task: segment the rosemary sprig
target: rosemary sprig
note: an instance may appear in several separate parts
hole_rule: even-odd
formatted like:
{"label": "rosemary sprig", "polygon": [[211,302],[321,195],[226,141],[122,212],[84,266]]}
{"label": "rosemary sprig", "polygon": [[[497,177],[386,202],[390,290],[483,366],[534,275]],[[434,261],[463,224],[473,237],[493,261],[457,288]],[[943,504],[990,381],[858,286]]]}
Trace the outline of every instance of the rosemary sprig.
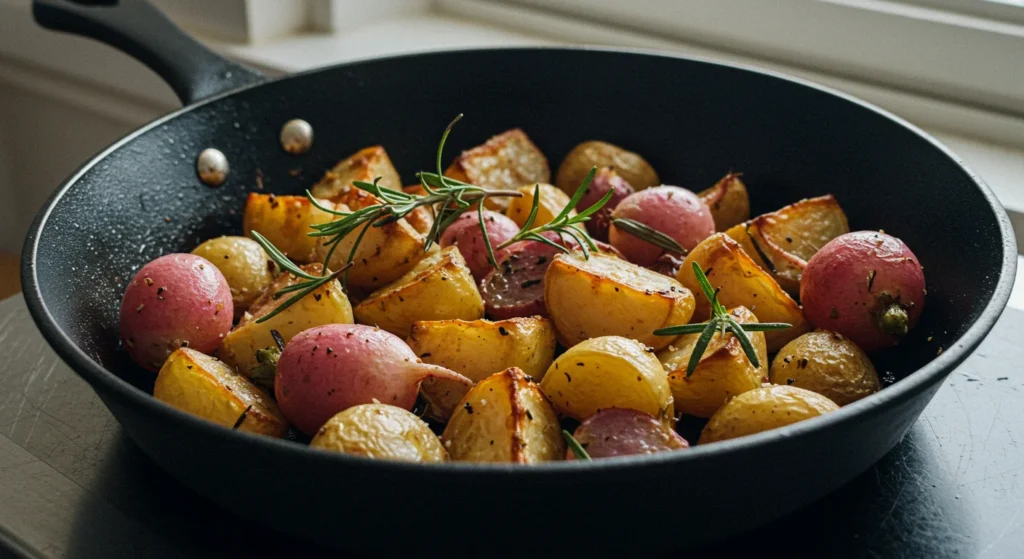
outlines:
{"label": "rosemary sprig", "polygon": [[691,266],[705,297],[709,300],[711,308],[711,319],[704,323],[679,325],[656,330],[653,334],[661,336],[677,336],[687,334],[701,333],[695,345],[687,366],[687,378],[694,372],[716,331],[720,331],[723,337],[729,331],[738,339],[745,355],[754,367],[760,367],[760,363],[752,343],[747,333],[752,332],[776,330],[792,327],[787,323],[752,323],[740,324],[718,300],[718,291],[713,288],[704,272],[695,261]]}
{"label": "rosemary sprig", "polygon": [[626,233],[641,239],[666,251],[682,255],[686,255],[687,251],[673,238],[636,220],[625,218],[613,218],[612,223],[620,230]]}
{"label": "rosemary sprig", "polygon": [[[511,238],[496,247],[501,249],[521,240],[532,240],[545,243],[555,247],[564,252],[570,252],[569,248],[554,242],[542,234],[546,232],[556,232],[560,237],[568,236],[576,241],[587,259],[592,251],[599,251],[593,240],[581,225],[587,221],[609,201],[614,193],[611,189],[596,203],[575,215],[570,214],[585,194],[597,171],[597,167],[593,167],[562,211],[548,223],[535,227],[534,225],[539,209],[540,198],[539,185],[535,185],[531,210],[521,230]],[[497,263],[489,243],[487,243],[488,257],[496,269]]]}
{"label": "rosemary sprig", "polygon": [[582,460],[591,461],[592,459],[580,443],[568,431],[563,429],[562,434],[567,443],[568,447],[571,449],[577,460]]}

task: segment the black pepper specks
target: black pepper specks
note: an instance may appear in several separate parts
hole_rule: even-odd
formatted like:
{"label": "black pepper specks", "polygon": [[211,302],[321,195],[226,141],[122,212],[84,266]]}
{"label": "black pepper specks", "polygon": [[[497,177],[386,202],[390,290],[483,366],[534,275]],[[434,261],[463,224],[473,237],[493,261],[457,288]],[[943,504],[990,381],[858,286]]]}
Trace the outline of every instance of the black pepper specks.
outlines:
{"label": "black pepper specks", "polygon": [[468,414],[473,414],[474,412],[472,405],[468,402],[466,402],[463,407],[465,407],[464,408]]}
{"label": "black pepper specks", "polygon": [[510,334],[509,333],[506,328],[505,329],[502,325],[500,328],[499,326],[499,332],[501,336],[507,336]]}

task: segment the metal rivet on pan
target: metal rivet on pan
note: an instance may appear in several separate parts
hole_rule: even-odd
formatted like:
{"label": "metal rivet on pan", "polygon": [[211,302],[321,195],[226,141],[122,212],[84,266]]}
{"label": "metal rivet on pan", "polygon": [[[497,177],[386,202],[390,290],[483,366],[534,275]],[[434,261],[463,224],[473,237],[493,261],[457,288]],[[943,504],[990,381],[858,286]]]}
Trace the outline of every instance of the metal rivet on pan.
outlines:
{"label": "metal rivet on pan", "polygon": [[202,182],[210,186],[219,186],[225,182],[229,170],[229,166],[227,158],[220,150],[213,148],[206,148],[198,156],[196,162],[197,173]]}
{"label": "metal rivet on pan", "polygon": [[312,147],[313,139],[313,129],[309,123],[301,119],[294,119],[285,123],[282,128],[280,134],[280,141],[283,148],[287,153],[294,155],[299,155],[308,151]]}

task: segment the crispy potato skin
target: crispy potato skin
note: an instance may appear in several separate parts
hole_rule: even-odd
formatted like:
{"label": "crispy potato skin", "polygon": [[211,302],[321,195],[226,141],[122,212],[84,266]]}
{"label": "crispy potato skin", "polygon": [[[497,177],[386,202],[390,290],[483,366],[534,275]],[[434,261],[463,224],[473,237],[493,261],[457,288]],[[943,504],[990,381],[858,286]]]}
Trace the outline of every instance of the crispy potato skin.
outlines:
{"label": "crispy potato skin", "polygon": [[[718,297],[719,301],[728,308],[743,306],[752,311],[760,322],[782,322],[791,324],[792,328],[765,332],[767,351],[773,353],[793,339],[810,330],[811,326],[804,316],[798,304],[763,270],[748,256],[738,243],[725,234],[719,233],[705,240],[689,253],[676,278],[691,291],[700,289],[691,265],[695,262],[705,271],[712,286],[720,289]],[[704,296],[696,299],[696,307],[692,320],[699,322],[707,320],[710,314],[710,304]]]}
{"label": "crispy potato skin", "polygon": [[839,406],[824,396],[811,391],[791,386],[775,385],[767,385],[745,392],[730,400],[714,414],[704,428],[699,439],[699,444],[705,444],[749,435],[781,427],[837,410]]}
{"label": "crispy potato skin", "polygon": [[[539,317],[528,317],[498,321],[480,320],[468,321],[462,320],[414,321],[407,343],[424,362],[445,367],[461,374],[476,382],[512,367],[518,367],[527,375],[539,381],[553,361],[555,346],[555,332],[549,320]],[[446,421],[454,408],[470,388],[454,381],[439,379],[426,379],[421,386],[421,393],[431,406],[427,414],[440,421]]]}
{"label": "crispy potato skin", "polygon": [[[358,288],[375,289],[394,281],[412,269],[424,256],[425,238],[405,218],[381,227],[369,227],[363,235],[358,248],[353,256],[353,266],[348,273],[348,284]],[[380,199],[370,193],[348,185],[344,185],[334,189],[333,201],[339,211],[354,211],[382,203]],[[346,264],[361,230],[355,230],[339,242],[331,257],[328,268],[339,269]],[[330,239],[323,237],[316,243],[314,255],[317,261],[323,261],[331,250],[325,243]]]}
{"label": "crispy potato skin", "polygon": [[746,187],[740,179],[740,174],[730,172],[713,186],[699,193],[698,196],[708,205],[715,223],[716,231],[724,231],[750,218],[750,206],[749,195]]}
{"label": "crispy potato skin", "polygon": [[[521,186],[517,190],[524,195],[519,198],[509,198],[509,205],[505,214],[510,218],[522,229],[530,214],[533,202],[535,188],[539,190],[540,200],[538,206],[538,211],[532,226],[536,227],[550,223],[571,201],[569,195],[552,185],[543,183],[537,183]],[[569,215],[574,217],[576,213],[574,208]]]}
{"label": "crispy potato skin", "polygon": [[[317,208],[304,196],[296,196],[250,193],[246,202],[243,218],[243,230],[245,236],[251,236],[252,230],[260,233],[289,258],[300,263],[306,263],[312,260],[317,238],[308,236],[311,225],[326,223],[333,220],[334,216]],[[332,205],[324,200],[323,206],[328,207]]]}
{"label": "crispy potato skin", "polygon": [[657,174],[647,161],[639,155],[607,142],[592,140],[577,145],[567,155],[558,169],[555,184],[570,196],[576,191],[593,167],[611,167],[637,191],[662,184]]}
{"label": "crispy potato skin", "polygon": [[665,348],[674,338],[654,335],[654,330],[662,327],[687,323],[693,314],[695,302],[692,292],[670,278],[623,260],[601,254],[592,254],[586,260],[580,252],[555,255],[545,275],[545,290],[544,301],[561,343],[568,347],[588,339],[603,336],[622,336],[631,338],[656,349]]}
{"label": "crispy potato skin", "polygon": [[554,361],[541,383],[541,388],[560,414],[583,421],[602,409],[621,408],[642,411],[671,425],[674,414],[673,398],[665,370],[654,354],[645,346],[635,340],[617,336],[605,336],[586,340],[572,347]]}
{"label": "crispy potato skin", "polygon": [[[731,397],[760,387],[767,373],[768,361],[764,332],[750,332],[749,336],[757,354],[760,367],[754,367],[743,351],[738,339],[730,332],[723,338],[719,332],[713,336],[693,373],[688,378],[686,372],[689,360],[700,333],[683,335],[657,355],[668,374],[669,383],[677,412],[700,417],[710,417]],[[758,323],[757,317],[745,307],[738,307],[729,311],[739,323]]]}
{"label": "crispy potato skin", "polygon": [[423,421],[414,414],[402,408],[383,404],[364,404],[349,408],[335,415],[320,428],[310,443],[310,447],[371,458],[423,463],[448,461],[448,455],[438,438]]}
{"label": "crispy potato skin", "polygon": [[794,386],[822,394],[842,407],[880,390],[880,382],[875,368],[865,352],[852,341],[837,333],[820,330],[804,334],[785,345],[776,356],[771,367],[771,383]]}
{"label": "crispy potato skin", "polygon": [[346,200],[348,191],[354,181],[359,181],[372,183],[376,178],[380,177],[379,185],[396,190],[402,190],[402,182],[388,155],[382,146],[377,145],[364,148],[340,162],[332,169],[326,172],[319,182],[311,189],[311,193],[319,199],[325,199],[337,203],[351,204]]}
{"label": "crispy potato skin", "polygon": [[[725,233],[739,243],[755,263],[772,275],[782,288],[794,297],[798,296],[802,274],[808,260],[829,241],[850,231],[847,217],[833,195],[802,200],[773,212],[759,216],[751,220],[729,228]],[[765,261],[766,256],[770,264]]]}
{"label": "crispy potato skin", "polygon": [[192,254],[205,258],[221,271],[228,283],[233,301],[235,318],[240,318],[273,280],[272,271],[275,265],[260,245],[253,239],[237,236],[222,236],[205,241],[193,250]]}
{"label": "crispy potato skin", "polygon": [[556,413],[542,391],[520,370],[514,367],[490,376],[473,387],[455,410],[441,437],[451,458],[457,461],[488,462],[506,462],[528,464],[563,459],[565,451],[565,444]]}
{"label": "crispy potato skin", "polygon": [[[282,275],[269,286],[232,331],[226,335],[217,354],[222,360],[244,375],[249,376],[258,363],[255,356],[257,350],[276,346],[270,330],[277,330],[286,343],[299,332],[312,327],[335,323],[353,324],[353,309],[339,282],[335,280],[317,289],[266,322],[257,324],[256,320],[274,310],[284,300],[275,300],[273,296],[278,291],[299,281],[294,275],[287,273]],[[308,264],[300,268],[313,275],[320,275],[322,268],[321,264]]]}
{"label": "crispy potato skin", "polygon": [[[483,144],[464,152],[445,170],[445,175],[457,180],[492,189],[512,190],[526,184],[549,183],[552,178],[546,157],[522,130],[517,128],[509,130],[493,137]],[[498,198],[485,199],[485,207],[494,210],[504,210],[508,204],[508,198]]]}
{"label": "crispy potato skin", "polygon": [[475,320],[483,318],[484,305],[471,273],[457,247],[451,246],[429,255],[418,263],[415,267],[391,284],[371,294],[354,308],[358,323],[378,326],[402,338],[408,337],[414,322],[428,320],[447,320],[452,319]]}
{"label": "crispy potato skin", "polygon": [[287,429],[287,423],[273,399],[228,366],[214,358],[188,348],[181,348],[172,353],[161,369],[154,384],[153,397],[176,408],[228,428],[233,428],[244,412],[246,416],[236,430],[276,437],[283,437]]}

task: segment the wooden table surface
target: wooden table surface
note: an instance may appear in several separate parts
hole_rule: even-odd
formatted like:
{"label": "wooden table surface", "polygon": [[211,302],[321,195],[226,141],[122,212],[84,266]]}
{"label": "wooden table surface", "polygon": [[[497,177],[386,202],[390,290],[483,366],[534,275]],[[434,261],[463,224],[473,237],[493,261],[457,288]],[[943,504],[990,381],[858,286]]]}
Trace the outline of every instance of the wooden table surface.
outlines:
{"label": "wooden table surface", "polygon": [[[243,521],[203,500],[169,477],[136,448],[89,387],[56,357],[33,325],[20,295],[0,302],[0,556],[100,558],[139,557],[288,557],[339,556]],[[950,376],[910,433],[881,461],[841,490],[791,515],[729,540],[679,552],[678,557],[739,554],[761,558],[783,554],[787,557],[1024,557],[1024,486],[1020,479],[1024,466],[1024,378],[1024,312],[1008,309],[978,351]],[[428,507],[414,504],[395,513],[424,515],[424,522],[432,521]],[[425,541],[424,558],[431,555]]]}

